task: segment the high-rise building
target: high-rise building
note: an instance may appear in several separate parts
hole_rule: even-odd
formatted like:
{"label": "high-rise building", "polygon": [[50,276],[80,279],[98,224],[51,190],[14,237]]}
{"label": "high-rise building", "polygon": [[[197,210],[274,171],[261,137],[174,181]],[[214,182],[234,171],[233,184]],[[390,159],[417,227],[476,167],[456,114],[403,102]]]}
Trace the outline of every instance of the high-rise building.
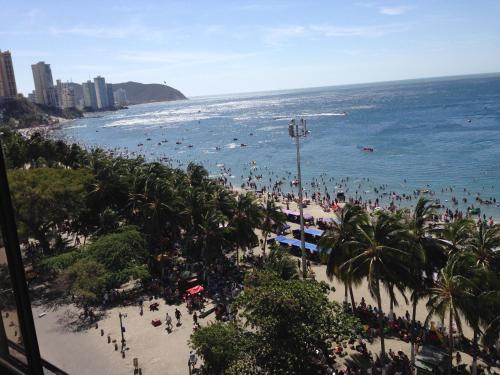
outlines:
{"label": "high-rise building", "polygon": [[60,98],[61,108],[65,109],[68,108],[72,108],[76,107],[74,91],[72,86],[68,82],[66,83],[62,83],[61,86],[61,91]]}
{"label": "high-rise building", "polygon": [[93,82],[89,80],[86,82],[82,83],[84,105],[84,107],[92,108],[94,110],[98,108],[97,103],[95,86]]}
{"label": "high-rise building", "polygon": [[120,88],[115,91],[114,90],[114,95],[115,103],[120,106],[124,106],[127,105],[128,101],[127,99],[126,90],[122,88]]}
{"label": "high-rise building", "polygon": [[38,62],[37,64],[33,64],[32,69],[35,86],[35,98],[37,103],[52,106],[58,106],[57,91],[54,87],[51,69],[50,65],[43,62]]}
{"label": "high-rise building", "polygon": [[0,49],[0,97],[17,97],[17,90],[15,78],[12,61],[11,55],[9,51],[2,52]]}
{"label": "high-rise building", "polygon": [[27,97],[28,101],[33,102],[31,103],[36,103],[36,100],[35,91],[31,91],[33,92],[29,93]]}
{"label": "high-rise building", "polygon": [[62,104],[62,83],[60,79],[58,79],[57,78],[55,88],[56,86],[57,99],[58,107],[63,107]]}
{"label": "high-rise building", "polygon": [[106,83],[104,78],[100,76],[94,77],[95,93],[96,91],[97,107],[100,109],[109,107],[109,106]]}
{"label": "high-rise building", "polygon": [[113,107],[115,105],[115,101],[112,84],[106,84],[108,101],[108,105],[111,107]]}

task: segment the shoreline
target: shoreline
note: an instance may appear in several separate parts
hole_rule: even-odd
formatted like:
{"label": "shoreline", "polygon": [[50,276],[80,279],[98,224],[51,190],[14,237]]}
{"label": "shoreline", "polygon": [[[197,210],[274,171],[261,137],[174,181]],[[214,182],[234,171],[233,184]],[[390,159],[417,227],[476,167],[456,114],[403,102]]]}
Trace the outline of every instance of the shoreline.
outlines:
{"label": "shoreline", "polygon": [[[330,178],[323,172],[319,177],[315,177],[311,180],[304,180],[303,189],[305,193],[304,199],[308,199],[322,210],[321,205],[312,198],[312,194],[319,195],[323,200],[329,195],[327,184],[334,185],[334,190],[328,200],[331,204],[335,200],[335,196],[338,191],[344,191],[347,203],[350,199],[356,201],[367,209],[372,210],[378,207],[388,210],[393,204],[395,208],[412,208],[418,196],[424,194],[441,206],[438,211],[446,213],[442,220],[446,221],[457,214],[464,217],[468,215],[462,200],[467,196],[469,208],[480,209],[480,214],[469,214],[472,219],[500,221],[500,200],[485,205],[474,198],[482,199],[479,192],[472,192],[465,189],[461,198],[459,189],[454,186],[427,188],[428,185],[416,190],[406,187],[407,191],[392,191],[384,184],[374,183],[375,177],[354,177],[350,176]],[[226,167],[225,163],[217,163],[210,169],[210,163],[206,163],[193,159],[192,162],[197,163],[204,167],[209,173],[210,178],[224,180],[225,186],[233,190],[260,191],[264,194],[271,193],[278,193],[283,200],[285,195],[290,194],[296,199],[297,188],[291,184],[295,176],[294,171],[276,172],[271,168],[254,165],[252,161],[245,163],[241,171],[241,179],[234,174],[231,167]],[[188,163],[175,159],[175,155],[148,157],[146,150],[131,151],[125,146],[114,148],[80,142],[70,136],[63,137],[58,136],[52,137],[70,144],[75,143],[87,150],[95,148],[101,148],[114,157],[133,158],[142,156],[149,162],[158,162],[173,168],[185,169]],[[483,219],[483,208],[488,208],[488,215]],[[406,178],[401,177],[401,185],[406,184]],[[417,194],[417,190],[425,191]],[[49,131],[60,129],[56,127]],[[156,155],[154,151],[150,155]]]}
{"label": "shoreline", "polygon": [[40,133],[43,137],[48,137],[49,133],[52,131],[59,129],[66,124],[76,119],[69,119],[58,117],[51,116],[49,120],[53,122],[49,124],[42,124],[24,128],[14,129],[17,131],[24,137],[27,138],[35,134],[36,133]]}

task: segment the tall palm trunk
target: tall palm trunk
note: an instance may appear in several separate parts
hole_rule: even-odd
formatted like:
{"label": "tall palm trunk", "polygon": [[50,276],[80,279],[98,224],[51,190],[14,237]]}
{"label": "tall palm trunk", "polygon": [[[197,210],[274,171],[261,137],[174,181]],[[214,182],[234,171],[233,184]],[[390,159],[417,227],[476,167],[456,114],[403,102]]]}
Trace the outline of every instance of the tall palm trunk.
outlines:
{"label": "tall palm trunk", "polygon": [[263,241],[262,252],[264,259],[266,254],[265,251],[266,251],[267,239],[268,232],[266,231],[262,231]]}
{"label": "tall palm trunk", "polygon": [[385,345],[384,324],[384,319],[381,300],[380,291],[379,281],[377,281],[377,294],[376,296],[378,308],[378,317],[380,334],[381,346],[381,355],[384,359],[385,362]]}
{"label": "tall palm trunk", "polygon": [[472,359],[473,357],[472,366],[472,372],[471,370],[472,375],[477,375],[477,367],[478,347],[478,329],[476,328],[474,328],[473,335],[473,348]]}
{"label": "tall palm trunk", "polygon": [[352,308],[354,312],[355,306],[356,308],[355,302],[352,286],[352,282],[351,284],[350,280],[348,286],[351,300]]}
{"label": "tall palm trunk", "polygon": [[449,346],[448,351],[449,356],[448,369],[448,375],[451,375],[452,370],[453,350],[453,310],[450,306],[449,319],[449,338],[448,336],[449,341],[448,346]]}
{"label": "tall palm trunk", "polygon": [[416,314],[418,299],[418,298],[415,292],[414,295],[412,299],[412,315],[410,329],[411,327],[411,363],[413,367],[415,363],[415,343],[416,339],[415,335],[416,327]]}
{"label": "tall palm trunk", "polygon": [[346,281],[344,284],[344,295],[345,293],[344,300],[345,304],[349,303],[348,302],[348,285]]}

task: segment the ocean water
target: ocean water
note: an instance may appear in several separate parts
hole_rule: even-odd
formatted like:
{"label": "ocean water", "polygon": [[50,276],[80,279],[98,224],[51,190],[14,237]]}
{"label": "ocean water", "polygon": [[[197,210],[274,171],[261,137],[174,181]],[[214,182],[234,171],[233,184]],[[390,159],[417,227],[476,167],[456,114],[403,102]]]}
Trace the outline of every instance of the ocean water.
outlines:
{"label": "ocean water", "polygon": [[[290,182],[296,175],[296,150],[287,128],[290,119],[296,115],[306,118],[310,133],[301,143],[302,169],[305,190],[309,193],[319,189],[331,193],[341,189],[351,196],[359,195],[366,199],[377,197],[373,189],[383,186],[384,192],[410,193],[420,188],[430,188],[441,201],[453,208],[463,209],[472,204],[479,207],[476,196],[486,199],[495,198],[500,204],[500,75],[382,83],[210,97],[200,97],[182,101],[138,105],[100,117],[79,119],[69,123],[53,133],[54,137],[74,141],[89,147],[97,146],[130,155],[142,154],[149,160],[169,160],[170,164],[185,168],[190,161],[201,163],[214,175],[224,174],[233,185],[238,186],[247,179],[250,172],[263,178],[256,181],[259,187],[283,180],[283,190],[292,190]],[[500,207],[493,204],[480,206],[486,216],[500,217]],[[453,195],[461,202],[458,206],[452,206],[449,201]],[[375,152],[364,152],[362,147],[371,147]]]}

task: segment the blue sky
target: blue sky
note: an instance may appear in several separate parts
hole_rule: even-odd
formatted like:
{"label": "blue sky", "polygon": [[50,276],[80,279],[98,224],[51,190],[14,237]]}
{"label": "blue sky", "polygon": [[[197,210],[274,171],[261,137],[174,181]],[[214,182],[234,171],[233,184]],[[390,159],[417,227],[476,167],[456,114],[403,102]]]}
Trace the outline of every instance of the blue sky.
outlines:
{"label": "blue sky", "polygon": [[183,1],[55,1],[16,1],[0,0],[0,49],[12,51],[18,90],[26,93],[34,89],[30,64],[42,60],[51,64],[54,78],[79,82],[100,74],[113,83],[131,80],[148,83],[165,81],[188,96],[295,88],[449,75],[494,72],[500,72],[500,0],[342,1],[299,1],[287,0],[247,1],[241,0]]}

